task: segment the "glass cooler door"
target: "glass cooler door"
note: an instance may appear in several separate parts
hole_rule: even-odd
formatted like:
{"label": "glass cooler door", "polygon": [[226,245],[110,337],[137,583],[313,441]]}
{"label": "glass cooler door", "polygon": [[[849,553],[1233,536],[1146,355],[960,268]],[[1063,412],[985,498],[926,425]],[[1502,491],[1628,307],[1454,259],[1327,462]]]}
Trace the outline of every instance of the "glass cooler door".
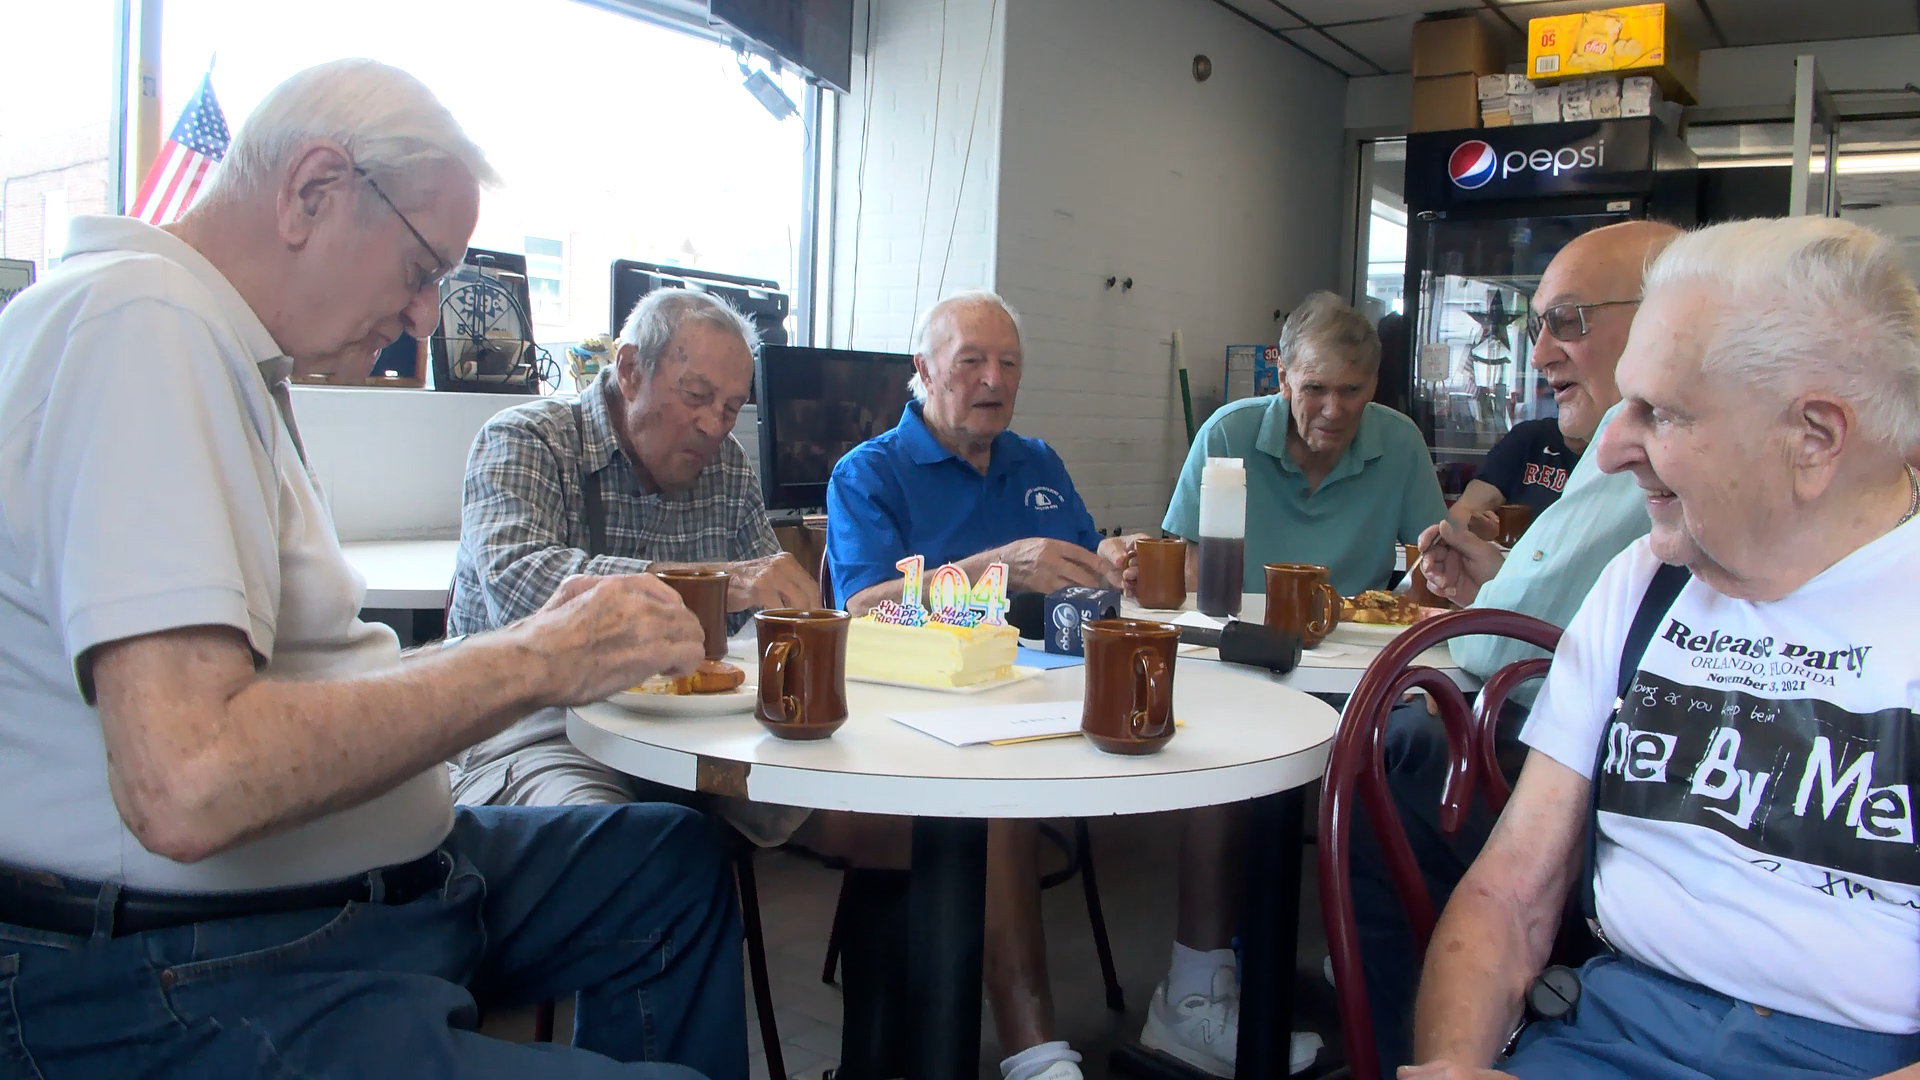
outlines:
{"label": "glass cooler door", "polygon": [[1629,218],[1621,212],[1508,218],[1452,219],[1421,222],[1415,259],[1419,274],[1417,327],[1413,342],[1413,415],[1427,436],[1438,466],[1465,475],[1447,488],[1456,492],[1487,452],[1516,422],[1557,414],[1546,379],[1532,366],[1532,344],[1525,335],[1526,315],[1542,273],[1555,254],[1578,234]]}

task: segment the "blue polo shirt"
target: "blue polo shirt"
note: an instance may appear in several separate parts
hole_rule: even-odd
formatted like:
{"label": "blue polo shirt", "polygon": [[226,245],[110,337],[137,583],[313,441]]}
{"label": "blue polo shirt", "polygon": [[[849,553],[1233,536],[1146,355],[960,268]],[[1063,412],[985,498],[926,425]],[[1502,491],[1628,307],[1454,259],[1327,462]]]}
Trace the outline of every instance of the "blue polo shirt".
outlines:
{"label": "blue polo shirt", "polygon": [[828,485],[826,553],[836,607],[861,590],[900,577],[895,563],[914,554],[923,555],[928,570],[1028,537],[1058,539],[1096,551],[1101,539],[1060,458],[1045,442],[1004,431],[992,443],[989,467],[985,475],[939,443],[925,425],[919,402],[909,404],[896,427],[853,448],[835,465]]}

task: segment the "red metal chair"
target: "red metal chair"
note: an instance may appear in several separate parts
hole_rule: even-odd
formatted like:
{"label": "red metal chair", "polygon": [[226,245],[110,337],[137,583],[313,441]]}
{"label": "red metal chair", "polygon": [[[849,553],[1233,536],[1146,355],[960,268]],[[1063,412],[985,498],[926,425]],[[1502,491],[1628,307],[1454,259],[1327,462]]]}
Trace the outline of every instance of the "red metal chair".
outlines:
{"label": "red metal chair", "polygon": [[1420,653],[1456,636],[1489,635],[1516,639],[1552,652],[1561,636],[1559,627],[1509,610],[1471,609],[1439,615],[1402,633],[1371,662],[1343,711],[1328,760],[1319,803],[1317,856],[1320,896],[1351,1080],[1381,1080],[1359,949],[1350,878],[1350,837],[1357,799],[1363,801],[1420,955],[1425,955],[1437,917],[1386,782],[1380,744],[1391,711],[1411,689],[1425,690],[1434,701],[1448,741],[1449,770],[1441,801],[1440,827],[1450,835],[1462,825],[1477,789],[1497,815],[1511,794],[1495,755],[1495,731],[1502,706],[1518,685],[1547,673],[1548,658],[1532,658],[1507,665],[1486,682],[1470,710],[1463,691],[1435,668],[1411,666]]}

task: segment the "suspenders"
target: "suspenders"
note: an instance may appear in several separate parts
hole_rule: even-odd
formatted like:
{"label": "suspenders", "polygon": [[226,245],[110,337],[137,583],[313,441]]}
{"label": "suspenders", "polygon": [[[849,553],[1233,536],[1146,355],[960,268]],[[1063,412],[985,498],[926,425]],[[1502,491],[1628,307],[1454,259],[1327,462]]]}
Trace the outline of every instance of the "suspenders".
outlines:
{"label": "suspenders", "polygon": [[[1614,951],[1598,921],[1595,895],[1599,794],[1612,721],[1620,715],[1646,649],[1660,624],[1691,576],[1686,567],[1662,564],[1657,570],[1638,607],[1624,643],[1618,667],[1616,701],[1608,721],[1602,728],[1595,753],[1584,832],[1583,866],[1579,887],[1579,910],[1595,939],[1609,952]],[[1562,965],[1550,965],[1531,983],[1524,999],[1528,1020],[1571,1019],[1580,998],[1580,982],[1574,971]]]}
{"label": "suspenders", "polygon": [[[602,500],[598,473],[587,473],[582,477],[583,515],[588,534],[587,556],[592,558],[606,553],[605,507]],[[581,457],[584,458],[585,442],[583,410],[577,401],[570,405],[577,434]]]}

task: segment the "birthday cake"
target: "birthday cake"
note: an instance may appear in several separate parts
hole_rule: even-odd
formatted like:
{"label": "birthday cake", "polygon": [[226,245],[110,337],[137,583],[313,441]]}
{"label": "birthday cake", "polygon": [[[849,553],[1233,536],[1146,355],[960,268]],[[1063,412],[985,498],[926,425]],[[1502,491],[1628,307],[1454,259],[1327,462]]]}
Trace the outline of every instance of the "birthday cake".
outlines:
{"label": "birthday cake", "polygon": [[949,606],[933,612],[916,605],[909,607],[883,600],[870,614],[850,620],[846,671],[849,678],[908,683],[937,687],[963,687],[1006,678],[1012,674],[1018,633],[1010,624],[985,622],[977,612]]}

